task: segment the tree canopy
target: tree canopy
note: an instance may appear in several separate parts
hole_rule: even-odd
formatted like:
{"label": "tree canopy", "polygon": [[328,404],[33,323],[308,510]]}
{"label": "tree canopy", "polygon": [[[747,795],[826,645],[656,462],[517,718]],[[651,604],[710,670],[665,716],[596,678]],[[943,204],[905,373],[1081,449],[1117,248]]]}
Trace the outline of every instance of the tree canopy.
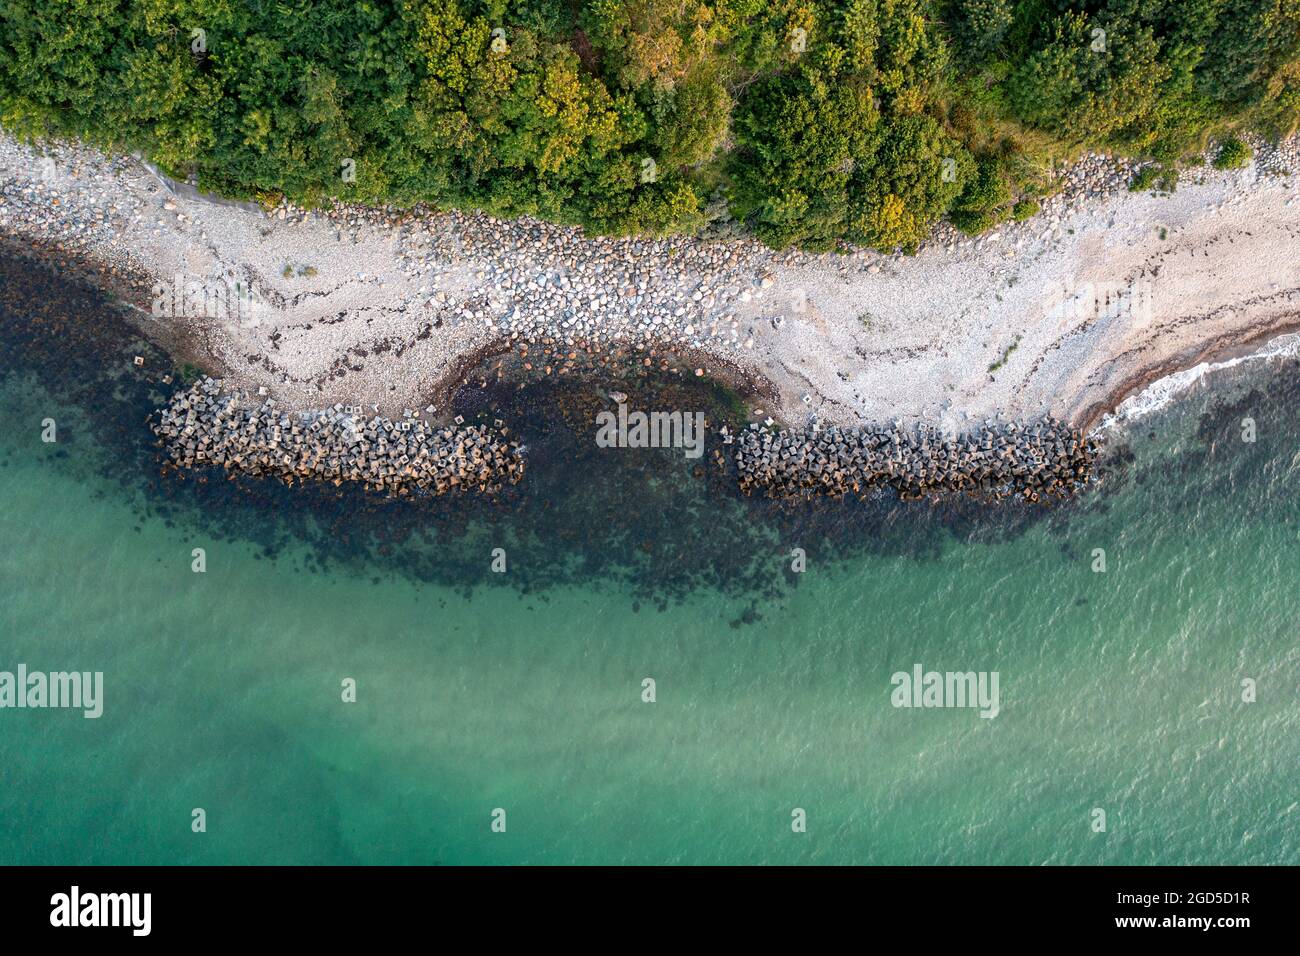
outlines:
{"label": "tree canopy", "polygon": [[1300,0],[570,0],[8,0],[0,9],[0,123],[22,135],[74,135],[103,146],[140,150],[170,172],[229,195],[322,203],[331,198],[533,215],[606,233],[691,231],[721,207],[770,245],[832,248],[841,240],[910,250],[944,214],[972,232],[1031,207],[1046,157],[1099,146],[1173,162],[1208,140],[1254,128],[1275,136],[1293,132],[1300,114]]}

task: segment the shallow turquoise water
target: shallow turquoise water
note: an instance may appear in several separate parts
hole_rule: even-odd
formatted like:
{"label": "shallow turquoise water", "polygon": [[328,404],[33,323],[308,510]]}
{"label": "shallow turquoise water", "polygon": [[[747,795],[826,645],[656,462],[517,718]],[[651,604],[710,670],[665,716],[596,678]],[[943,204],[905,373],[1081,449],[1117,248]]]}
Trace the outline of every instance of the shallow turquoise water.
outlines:
{"label": "shallow turquoise water", "polygon": [[[47,393],[38,375],[8,374],[0,393],[0,668],[103,670],[106,708],[98,721],[62,710],[0,710],[0,863],[1299,863],[1300,727],[1297,584],[1300,580],[1300,422],[1292,411],[1300,374],[1293,365],[1230,372],[1119,437],[1135,457],[1085,500],[1004,536],[946,534],[932,553],[822,557],[818,541],[774,539],[753,557],[784,585],[771,595],[693,587],[661,610],[640,608],[624,584],[577,575],[522,596],[506,575],[471,590],[414,579],[364,560],[318,569],[311,539],[295,538],[270,555],[247,539],[215,536],[185,508],[154,512],[149,488],[103,472],[112,450],[93,443],[85,411]],[[890,675],[920,662],[928,669],[1000,672],[1001,713],[987,720],[968,709],[903,710],[890,706]],[[490,562],[491,533],[445,545]],[[783,573],[791,546],[809,550],[809,570],[796,577]],[[1260,438],[1249,446],[1236,433],[1243,408],[1258,418]],[[41,443],[40,421],[59,420],[60,442]],[[192,548],[206,548],[207,572],[191,572]],[[207,810],[207,833],[190,831],[194,807]],[[807,811],[807,833],[791,832],[792,809]],[[1242,678],[1258,682],[1258,701],[1241,701]],[[342,702],[341,680],[356,679],[357,703]],[[1107,832],[1091,832],[1092,809],[1106,810]],[[506,809],[506,833],[491,832],[493,808]],[[1106,549],[1107,571],[1093,573],[1093,548]],[[645,677],[656,680],[656,702],[640,700]]]}

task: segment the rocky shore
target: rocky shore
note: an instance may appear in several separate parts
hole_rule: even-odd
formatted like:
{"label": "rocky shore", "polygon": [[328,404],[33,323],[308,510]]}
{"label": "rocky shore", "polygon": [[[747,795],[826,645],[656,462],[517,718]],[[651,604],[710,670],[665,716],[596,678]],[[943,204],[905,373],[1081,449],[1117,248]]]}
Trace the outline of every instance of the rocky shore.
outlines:
{"label": "rocky shore", "polygon": [[907,429],[897,423],[888,428],[830,427],[813,430],[771,430],[752,425],[732,440],[741,489],[747,494],[762,494],[773,498],[855,494],[863,497],[875,489],[893,488],[904,501],[941,493],[976,493],[996,500],[1015,495],[1033,503],[1049,497],[1065,498],[1087,485],[1099,445],[1071,426],[1049,417],[1023,426],[988,422],[977,430],[953,437],[928,426]]}
{"label": "rocky shore", "polygon": [[[508,439],[509,429],[498,419],[492,427],[466,425],[459,416],[452,426],[435,427],[410,409],[398,420],[365,415],[360,405],[303,412],[279,409],[274,399],[223,390],[221,381],[205,376],[188,389],[177,392],[149,423],[173,467],[188,469],[221,466],[227,471],[294,482],[358,483],[371,490],[391,495],[477,491],[493,494],[523,478],[526,447]],[[1097,442],[1067,424],[1049,417],[1026,424],[990,422],[959,436],[928,426],[816,426],[806,429],[775,429],[755,423],[735,434],[724,424],[718,433],[730,455],[714,450],[719,465],[733,465],[742,493],[777,498],[858,495],[891,488],[903,501],[964,492],[996,500],[1016,496],[1030,502],[1067,497],[1087,486],[1099,448]]]}
{"label": "rocky shore", "polygon": [[364,416],[361,407],[336,405],[332,409],[308,412],[282,412],[271,399],[251,400],[241,393],[223,393],[219,381],[206,377],[187,390],[176,393],[150,424],[174,465],[186,468],[216,466],[254,476],[274,476],[291,483],[298,481],[357,482],[370,489],[395,494],[479,491],[491,494],[519,481],[524,471],[524,448],[507,438],[508,431],[499,421],[492,427],[456,423],[456,427],[434,428],[408,412],[401,420]]}
{"label": "rocky shore", "polygon": [[582,374],[584,349],[601,369],[630,347],[690,356],[683,374],[703,380],[764,382],[750,420],[867,429],[892,420],[962,433],[995,416],[1029,423],[1049,414],[1086,430],[1125,397],[1161,375],[1204,361],[1244,342],[1263,342],[1300,326],[1300,155],[1295,138],[1275,146],[1254,142],[1254,162],[1242,170],[1187,169],[1174,193],[1128,191],[1134,164],[1094,153],[1061,168],[1039,215],[970,238],[941,223],[916,257],[853,248],[825,254],[767,250],[720,222],[702,237],[608,238],[524,218],[505,222],[478,214],[336,204],[312,211],[283,204],[268,210],[221,204],[159,177],[137,160],[67,143],[26,145],[0,133],[0,233],[68,259],[95,260],[132,289],[122,293],[139,307],[139,327],[157,345],[252,395],[265,388],[283,410],[306,411],[356,402],[396,420],[402,408],[440,407],[482,357],[514,352],[542,378]]}

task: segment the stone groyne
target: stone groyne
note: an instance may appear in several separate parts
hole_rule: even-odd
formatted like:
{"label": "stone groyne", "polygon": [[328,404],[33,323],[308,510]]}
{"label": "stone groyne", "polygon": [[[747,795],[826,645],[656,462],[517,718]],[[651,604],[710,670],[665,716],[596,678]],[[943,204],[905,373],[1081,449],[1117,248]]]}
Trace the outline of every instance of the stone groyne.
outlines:
{"label": "stone groyne", "polygon": [[1077,429],[1050,417],[1024,425],[987,423],[976,431],[954,436],[929,427],[823,428],[816,431],[749,428],[732,440],[742,492],[777,498],[822,495],[867,494],[874,489],[892,487],[905,501],[937,493],[975,493],[998,499],[1016,495],[1034,503],[1045,497],[1066,497],[1083,487],[1089,480],[1098,445]]}
{"label": "stone groyne", "polygon": [[[219,381],[206,377],[187,390],[177,392],[150,422],[174,466],[187,468],[221,466],[229,471],[293,481],[355,482],[389,494],[432,493],[473,490],[494,493],[524,476],[524,450],[517,441],[507,441],[505,427],[476,425],[434,426],[409,413],[404,419],[366,418],[358,405],[306,412],[281,411],[272,400],[223,391]],[[1089,482],[1099,445],[1078,429],[1050,417],[1025,424],[988,422],[975,431],[954,435],[929,426],[824,427],[780,430],[753,425],[735,435],[722,430],[743,493],[773,498],[866,495],[877,489],[892,489],[906,501],[943,493],[970,493],[994,499],[1020,497],[1031,502],[1074,494]]]}
{"label": "stone groyne", "polygon": [[336,406],[322,411],[294,412],[279,410],[272,399],[251,400],[240,393],[223,393],[219,381],[205,377],[188,390],[178,392],[150,423],[174,465],[188,468],[214,465],[254,476],[275,476],[287,481],[359,482],[370,489],[398,494],[421,492],[435,494],[471,490],[493,493],[523,477],[524,451],[517,442],[507,441],[504,428],[472,425],[436,427],[410,415],[398,420],[363,416],[359,407]]}

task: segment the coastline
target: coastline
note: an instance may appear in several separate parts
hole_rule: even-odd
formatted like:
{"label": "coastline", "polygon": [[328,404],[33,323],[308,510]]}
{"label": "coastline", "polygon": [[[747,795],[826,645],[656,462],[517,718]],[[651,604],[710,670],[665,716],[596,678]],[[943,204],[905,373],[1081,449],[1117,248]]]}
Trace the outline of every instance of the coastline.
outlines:
{"label": "coastline", "polygon": [[[1295,417],[1273,389],[1256,445],[1233,440],[1242,413],[1227,405],[1202,429],[1199,388],[1187,414],[1157,415],[1124,445],[1136,458],[1074,504],[1061,508],[896,501],[798,503],[720,496],[712,471],[697,481],[682,454],[603,454],[591,443],[536,465],[496,508],[475,496],[377,500],[360,490],[157,474],[144,446],[101,481],[95,461],[148,434],[139,400],[83,420],[59,412],[60,445],[40,446],[35,425],[57,403],[29,389],[28,376],[10,378],[5,479],[8,524],[11,553],[13,660],[76,660],[93,644],[92,668],[115,675],[121,748],[77,736],[94,721],[59,720],[39,753],[11,734],[12,772],[40,782],[42,754],[71,752],[122,772],[36,808],[7,846],[13,859],[46,862],[70,851],[60,829],[69,817],[96,820],[97,793],[247,778],[258,787],[241,802],[258,821],[289,792],[309,801],[357,755],[356,722],[338,718],[337,677],[358,676],[366,698],[407,704],[370,730],[375,745],[356,773],[398,795],[376,817],[394,839],[338,842],[338,826],[374,809],[373,785],[343,786],[338,814],[284,813],[205,861],[256,860],[286,827],[307,862],[396,861],[480,861],[483,854],[408,849],[405,809],[416,791],[420,809],[463,793],[477,819],[498,767],[519,765],[526,779],[576,788],[576,833],[592,833],[585,795],[620,780],[617,804],[601,800],[604,838],[547,851],[555,862],[608,861],[631,825],[679,836],[681,812],[648,818],[642,799],[667,766],[693,806],[714,801],[740,775],[812,779],[819,807],[856,823],[818,830],[843,861],[907,861],[934,836],[936,816],[913,794],[961,778],[982,795],[961,837],[929,850],[930,862],[1115,862],[1276,862],[1286,842],[1294,775],[1277,777],[1289,737],[1233,694],[1245,667],[1268,688],[1294,677]],[[862,724],[864,679],[887,701],[889,673],[943,660],[1015,675],[1016,700],[990,736],[973,716],[876,711]],[[103,863],[149,863],[186,851],[188,831],[146,813],[107,824],[93,842]],[[625,720],[612,742],[601,715],[633,706],[641,675],[660,676],[661,705],[707,704],[647,756],[645,724]],[[1075,794],[1132,765],[1112,780],[1129,820],[1157,821],[1138,842],[1089,839]],[[1221,836],[1178,846],[1164,837],[1199,822],[1185,795],[1201,781],[1236,810]],[[743,821],[727,832],[725,864],[770,851],[771,827],[755,838],[740,813],[715,815],[691,831],[704,855],[721,845],[713,818]],[[551,685],[592,690],[576,704],[560,692],[564,721],[538,720],[538,662]],[[493,762],[462,746],[463,727],[515,742]],[[1075,853],[1015,833],[1052,833],[1083,820]],[[225,761],[192,779],[194,726],[212,731],[198,742]],[[192,658],[187,674],[217,676],[207,683],[157,681],[158,673]],[[711,744],[721,729],[751,745],[725,760]],[[1076,787],[1050,806],[1032,798],[1064,776]],[[1149,780],[1175,751],[1193,774]],[[1218,701],[1234,722],[1207,736],[1206,711]],[[886,743],[877,762],[852,764],[866,738]],[[960,745],[934,748],[935,721],[951,724]],[[548,791],[524,808],[541,819],[558,804]],[[1115,696],[1123,710],[1098,705],[1108,688],[1133,686],[1140,692]],[[818,727],[833,732],[815,766],[808,758]],[[918,772],[916,753],[948,755],[948,764]],[[509,572],[492,572],[488,547],[507,549]],[[192,547],[206,548],[207,576],[191,573]],[[129,367],[120,380],[131,396],[148,390]],[[1091,573],[1094,547],[1106,548],[1108,574]],[[591,731],[575,745],[554,735],[570,726]],[[53,335],[39,346],[56,362],[65,345]],[[449,786],[446,760],[461,753],[463,772]],[[806,550],[807,573],[791,570],[793,548]],[[555,753],[574,754],[576,771],[556,767]],[[1036,812],[1028,830],[1013,815],[1022,805]],[[999,766],[1024,767],[1012,789]],[[804,859],[796,840],[777,862]],[[82,346],[86,359],[123,354]],[[1081,755],[1078,734],[1103,743]],[[364,656],[388,663],[357,671]],[[246,675],[251,692],[228,693]],[[603,756],[623,754],[615,774]],[[683,763],[683,739],[698,741]],[[71,377],[51,363],[50,380]]]}
{"label": "coastline", "polygon": [[1198,376],[1235,364],[1239,361],[1266,360],[1276,357],[1278,346],[1294,339],[1291,351],[1300,343],[1300,312],[1282,323],[1262,330],[1248,331],[1237,341],[1216,341],[1205,344],[1198,353],[1169,360],[1161,365],[1143,370],[1107,397],[1090,405],[1079,417],[1083,432],[1096,435],[1105,429],[1107,421],[1122,415],[1125,405],[1134,402],[1162,385],[1192,373]]}
{"label": "coastline", "polygon": [[1098,436],[1117,424],[1136,421],[1161,408],[1210,374],[1244,363],[1292,359],[1300,359],[1300,315],[1295,322],[1280,330],[1269,330],[1241,342],[1228,344],[1218,348],[1210,346],[1200,358],[1160,372],[1119,396],[1108,409],[1098,412],[1085,429],[1091,436]]}
{"label": "coastline", "polygon": [[[817,422],[845,426],[900,422],[967,431],[990,419],[1030,420],[1051,414],[1087,432],[1122,402],[1168,374],[1249,351],[1300,326],[1300,211],[1296,171],[1203,172],[1168,197],[1126,193],[1115,177],[1095,182],[1034,218],[976,239],[960,238],[944,225],[915,257],[774,252],[748,240],[586,239],[576,230],[527,221],[504,223],[477,216],[337,208],[328,213],[280,208],[269,213],[173,194],[136,160],[69,145],[52,146],[53,163],[7,137],[0,137],[0,229],[13,240],[64,258],[140,310],[142,331],[178,357],[247,390],[267,389],[284,408],[299,410],[360,401],[393,416],[402,408],[440,407],[465,376],[491,357],[541,342],[558,354],[628,349],[679,356],[699,375],[745,391],[767,416],[796,428]],[[243,282],[260,296],[254,314],[230,317],[154,313],[143,286],[181,282]],[[1296,166],[1294,140],[1268,161]]]}

